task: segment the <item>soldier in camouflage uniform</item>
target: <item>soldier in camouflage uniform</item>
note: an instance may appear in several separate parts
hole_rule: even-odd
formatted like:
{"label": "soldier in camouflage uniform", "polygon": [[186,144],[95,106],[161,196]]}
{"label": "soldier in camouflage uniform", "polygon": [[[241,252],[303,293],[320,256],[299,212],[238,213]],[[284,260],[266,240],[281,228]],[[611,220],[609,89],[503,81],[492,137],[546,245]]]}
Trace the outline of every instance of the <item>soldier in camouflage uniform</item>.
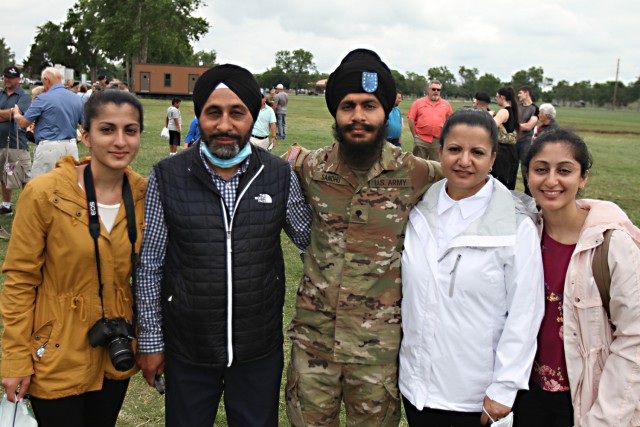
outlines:
{"label": "soldier in camouflage uniform", "polygon": [[304,274],[297,293],[296,312],[288,333],[293,343],[286,393],[288,417],[294,426],[338,425],[340,405],[344,399],[348,425],[396,426],[400,418],[400,402],[397,384],[399,347],[401,338],[400,304],[401,298],[400,262],[406,223],[411,209],[433,182],[442,177],[439,164],[414,157],[385,141],[385,124],[396,97],[395,83],[387,67],[374,52],[360,49],[349,54],[329,78],[326,95],[327,106],[336,120],[334,131],[337,143],[309,153],[295,146],[288,153],[289,160],[299,176],[306,198],[314,211],[311,244],[305,257]]}

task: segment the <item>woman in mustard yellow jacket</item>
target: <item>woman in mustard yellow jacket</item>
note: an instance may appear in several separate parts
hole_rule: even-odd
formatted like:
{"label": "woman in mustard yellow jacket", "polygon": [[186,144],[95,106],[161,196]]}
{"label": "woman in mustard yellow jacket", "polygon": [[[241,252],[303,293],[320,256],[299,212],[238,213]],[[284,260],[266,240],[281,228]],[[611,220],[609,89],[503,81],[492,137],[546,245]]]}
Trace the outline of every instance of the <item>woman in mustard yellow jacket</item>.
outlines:
{"label": "woman in mustard yellow jacket", "polygon": [[[3,322],[1,375],[9,400],[21,399],[29,392],[39,426],[114,426],[130,379],[136,370],[133,363],[133,298],[130,280],[132,269],[132,250],[139,251],[141,239],[146,181],[128,166],[138,153],[143,125],[142,107],[135,97],[127,93],[113,90],[94,94],[85,106],[82,142],[89,148],[91,156],[77,163],[69,156],[62,159],[54,170],[31,181],[19,198],[9,246],[3,269],[6,278],[0,300]],[[89,233],[92,222],[94,234]]]}

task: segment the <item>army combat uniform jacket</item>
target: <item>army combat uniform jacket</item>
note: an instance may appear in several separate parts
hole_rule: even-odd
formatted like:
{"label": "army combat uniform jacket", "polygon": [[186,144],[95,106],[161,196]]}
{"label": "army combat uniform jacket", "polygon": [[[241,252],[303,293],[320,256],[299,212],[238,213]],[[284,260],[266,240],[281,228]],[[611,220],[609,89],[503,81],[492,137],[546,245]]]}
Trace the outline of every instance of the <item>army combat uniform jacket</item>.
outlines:
{"label": "army combat uniform jacket", "polygon": [[362,180],[339,158],[339,143],[289,159],[298,175],[307,201],[313,209],[311,244],[305,257],[304,272],[297,292],[296,311],[289,329],[289,336],[298,347],[327,360],[343,363],[382,364],[397,364],[401,335],[400,305],[401,297],[401,254],[409,212],[433,182],[441,178],[440,163],[425,161],[386,142],[380,158]]}

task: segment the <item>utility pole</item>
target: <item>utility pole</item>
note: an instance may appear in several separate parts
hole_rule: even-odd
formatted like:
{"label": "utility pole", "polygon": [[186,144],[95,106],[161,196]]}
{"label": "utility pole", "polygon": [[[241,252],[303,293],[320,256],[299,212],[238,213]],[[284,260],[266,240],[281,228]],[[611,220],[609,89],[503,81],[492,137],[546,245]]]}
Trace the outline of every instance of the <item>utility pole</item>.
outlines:
{"label": "utility pole", "polygon": [[617,102],[618,82],[620,60],[618,58],[617,63],[616,77],[614,85],[614,90],[612,102],[612,110],[615,111]]}

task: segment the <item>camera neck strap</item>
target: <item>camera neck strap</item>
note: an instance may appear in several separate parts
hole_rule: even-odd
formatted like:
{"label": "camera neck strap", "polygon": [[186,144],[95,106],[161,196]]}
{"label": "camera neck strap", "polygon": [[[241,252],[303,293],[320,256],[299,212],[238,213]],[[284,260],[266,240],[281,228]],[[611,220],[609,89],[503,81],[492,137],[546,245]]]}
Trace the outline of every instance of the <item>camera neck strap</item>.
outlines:
{"label": "camera neck strap", "polygon": [[[101,267],[98,241],[101,229],[95,187],[91,170],[91,162],[89,162],[84,171],[84,177],[85,189],[89,219],[89,232],[94,242],[99,289],[99,293],[102,311],[102,316],[104,319],[103,284],[101,274]],[[122,197],[124,203],[127,220],[128,236],[131,243],[131,256],[130,254],[133,301],[134,323],[136,314],[135,288],[137,257],[135,250],[135,243],[137,239],[137,232],[132,192],[126,174],[123,178]]]}

